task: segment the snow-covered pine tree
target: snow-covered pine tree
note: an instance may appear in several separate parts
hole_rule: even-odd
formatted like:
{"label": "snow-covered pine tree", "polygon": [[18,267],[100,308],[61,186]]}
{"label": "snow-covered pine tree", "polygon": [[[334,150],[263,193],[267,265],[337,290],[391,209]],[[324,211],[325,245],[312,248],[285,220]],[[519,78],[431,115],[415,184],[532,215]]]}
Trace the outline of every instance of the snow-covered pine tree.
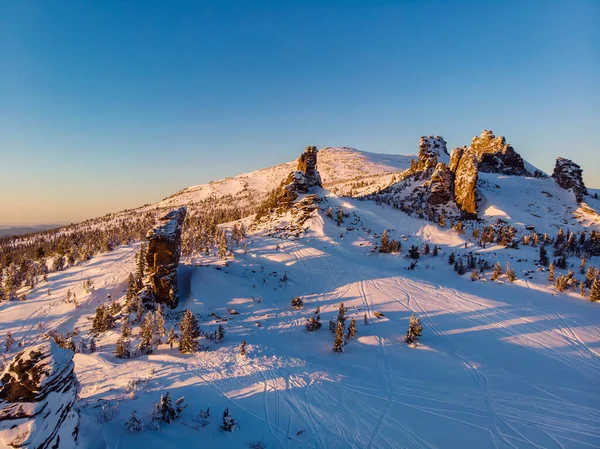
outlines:
{"label": "snow-covered pine tree", "polygon": [[8,332],[7,330],[6,339],[4,344],[5,350],[5,352],[9,353],[15,341],[10,330]]}
{"label": "snow-covered pine tree", "polygon": [[346,307],[345,307],[343,302],[341,302],[338,310],[338,314],[337,321],[345,324],[346,318],[345,313],[346,315],[347,309]]}
{"label": "snow-covered pine tree", "polygon": [[367,325],[368,325],[368,318],[366,312],[364,315],[363,321],[364,319],[364,324]]}
{"label": "snow-covered pine tree", "polygon": [[183,354],[191,354],[198,351],[198,340],[200,336],[200,330],[198,320],[194,314],[190,310],[186,310],[179,324],[180,333],[179,344],[179,351]]}
{"label": "snow-covered pine tree", "polygon": [[115,357],[122,359],[127,359],[131,357],[130,340],[127,338],[120,337],[117,341],[115,352]]}
{"label": "snow-covered pine tree", "polygon": [[388,235],[387,230],[384,230],[382,234],[381,239],[379,250],[379,252],[384,253],[388,253],[389,251],[389,239]]}
{"label": "snow-covered pine tree", "polygon": [[408,256],[415,261],[419,259],[420,255],[420,253],[418,247],[412,244],[408,252]]}
{"label": "snow-covered pine tree", "polygon": [[132,332],[131,329],[128,316],[127,315],[123,317],[122,322],[122,331],[121,335],[123,338],[127,338],[131,337]]}
{"label": "snow-covered pine tree", "polygon": [[585,298],[586,294],[585,287],[585,282],[582,281],[580,284],[580,296]]}
{"label": "snow-covered pine tree", "polygon": [[548,280],[550,281],[554,281],[555,279],[555,269],[554,264],[551,263],[549,266],[549,275]]}
{"label": "snow-covered pine tree", "polygon": [[439,253],[439,249],[437,245],[438,244],[434,245],[434,248],[432,254],[433,257],[437,257]]}
{"label": "snow-covered pine tree", "polygon": [[135,433],[140,432],[143,428],[141,421],[138,419],[136,415],[136,411],[133,411],[131,416],[127,422],[125,424],[127,428],[128,433]]}
{"label": "snow-covered pine tree", "polygon": [[508,279],[510,282],[514,282],[516,279],[516,275],[515,271],[511,268],[510,262],[507,262],[506,269],[506,275]]}
{"label": "snow-covered pine tree", "polygon": [[221,427],[221,429],[227,432],[231,432],[235,430],[237,426],[237,424],[235,420],[231,417],[230,413],[229,408],[226,408],[223,413],[223,419]]}
{"label": "snow-covered pine tree", "polygon": [[421,335],[422,330],[422,326],[419,318],[412,313],[410,320],[409,325],[405,339],[406,344],[412,344],[416,345],[416,343]]}
{"label": "snow-covered pine tree", "polygon": [[471,276],[471,281],[474,282],[478,280],[479,280],[480,277],[479,272],[477,268],[476,268],[472,271]]}
{"label": "snow-covered pine tree", "polygon": [[218,343],[222,342],[224,338],[225,334],[224,328],[220,323],[219,325],[216,334],[215,341]]}
{"label": "snow-covered pine tree", "polygon": [[343,210],[341,206],[339,206],[338,210],[336,223],[339,227],[344,221],[344,214]]}
{"label": "snow-covered pine tree", "polygon": [[244,340],[242,340],[240,348],[240,355],[245,356],[246,354],[246,341]]}
{"label": "snow-covered pine tree", "polygon": [[125,310],[127,314],[131,313],[135,311],[135,302],[134,300],[136,296],[137,292],[136,281],[132,273],[130,273],[128,279],[128,285],[126,293]]}
{"label": "snow-covered pine tree", "polygon": [[331,317],[329,321],[329,331],[333,333],[337,332],[336,331],[336,324],[337,322],[335,318],[333,317]]}
{"label": "snow-covered pine tree", "polygon": [[547,251],[544,244],[540,246],[539,255],[539,259],[540,265],[544,266],[548,266],[549,262]]}
{"label": "snow-covered pine tree", "polygon": [[166,335],[166,329],[165,320],[163,312],[163,305],[159,304],[155,312],[154,321],[157,343],[160,344],[161,342],[161,338]]}
{"label": "snow-covered pine tree", "polygon": [[496,262],[494,266],[494,270],[492,275],[491,278],[492,281],[497,280],[502,274],[502,268],[500,262]]}
{"label": "snow-covered pine tree", "polygon": [[96,345],[96,341],[94,337],[92,337],[90,341],[89,348],[89,352],[92,353],[96,352],[97,349]]}
{"label": "snow-covered pine tree", "polygon": [[338,320],[337,322],[335,339],[334,342],[333,351],[336,352],[343,352],[344,341],[345,335],[345,326],[343,321]]}
{"label": "snow-covered pine tree", "polygon": [[218,253],[220,258],[225,259],[227,255],[228,251],[228,244],[227,239],[226,232],[227,231],[223,230],[219,238],[219,253]]}
{"label": "snow-covered pine tree", "polygon": [[591,286],[589,299],[593,302],[597,302],[600,301],[600,278],[596,277],[598,278],[595,278]]}
{"label": "snow-covered pine tree", "polygon": [[351,339],[356,337],[357,333],[356,320],[353,318],[352,318],[349,325],[346,338],[347,338],[348,342]]}
{"label": "snow-covered pine tree", "polygon": [[176,410],[173,406],[170,396],[169,392],[165,393],[167,394],[161,395],[159,403],[155,405],[155,410],[152,416],[152,421],[160,423],[161,422],[168,424],[172,422],[177,418],[177,414]]}
{"label": "snow-covered pine tree", "polygon": [[140,334],[141,340],[138,346],[139,351],[143,354],[151,354],[154,349],[154,327],[152,315],[151,313],[147,313],[145,316],[140,328]]}
{"label": "snow-covered pine tree", "polygon": [[580,269],[580,274],[585,274],[586,266],[587,261],[586,261],[585,257],[583,257],[581,258]]}

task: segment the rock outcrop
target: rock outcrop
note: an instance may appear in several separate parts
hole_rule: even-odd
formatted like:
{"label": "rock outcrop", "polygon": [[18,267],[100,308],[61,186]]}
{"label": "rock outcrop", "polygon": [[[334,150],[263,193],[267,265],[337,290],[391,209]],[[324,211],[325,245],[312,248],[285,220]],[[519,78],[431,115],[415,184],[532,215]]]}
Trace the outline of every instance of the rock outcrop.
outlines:
{"label": "rock outcrop", "polygon": [[182,226],[186,216],[187,210],[185,206],[168,213],[160,219],[160,223],[147,232],[146,237],[148,241],[147,257],[148,279],[156,303],[163,303],[174,309],[178,305],[179,296],[177,270],[181,251],[181,236]]}
{"label": "rock outcrop", "polygon": [[447,148],[445,140],[439,136],[422,136],[419,143],[419,152],[418,167],[422,169],[427,169],[433,167],[435,167],[442,155],[448,156]]}
{"label": "rock outcrop", "polygon": [[431,205],[436,205],[445,203],[453,199],[453,181],[454,177],[453,174],[445,163],[438,163],[436,166],[431,178],[429,185],[429,190],[428,203]]}
{"label": "rock outcrop", "polygon": [[558,157],[555,166],[552,176],[560,187],[567,190],[572,190],[575,195],[577,202],[582,202],[585,195],[589,195],[583,180],[582,175],[583,171],[579,165],[568,159]]}
{"label": "rock outcrop", "polygon": [[54,448],[67,449],[75,447],[79,429],[79,414],[73,409],[79,390],[79,384],[74,373],[73,352],[59,347],[54,341],[49,340],[38,345],[27,348],[17,353],[4,371],[0,380],[0,446],[10,448],[47,449]]}
{"label": "rock outcrop", "polygon": [[478,177],[478,171],[477,158],[470,149],[464,148],[453,148],[451,155],[450,169],[454,174],[454,198],[459,208],[465,213],[468,218],[477,218],[477,197],[476,192]]}
{"label": "rock outcrop", "polygon": [[469,149],[476,158],[479,170],[488,173],[498,173],[508,175],[526,176],[531,174],[525,168],[524,162],[522,158],[514,149],[511,145],[507,144],[503,136],[496,137],[492,131],[484,130],[481,135],[473,138]]}
{"label": "rock outcrop", "polygon": [[322,186],[320,175],[317,168],[317,155],[318,151],[315,146],[306,147],[298,160],[298,164],[297,171],[291,173],[287,181],[286,189],[296,197],[300,194],[308,193],[309,188]]}

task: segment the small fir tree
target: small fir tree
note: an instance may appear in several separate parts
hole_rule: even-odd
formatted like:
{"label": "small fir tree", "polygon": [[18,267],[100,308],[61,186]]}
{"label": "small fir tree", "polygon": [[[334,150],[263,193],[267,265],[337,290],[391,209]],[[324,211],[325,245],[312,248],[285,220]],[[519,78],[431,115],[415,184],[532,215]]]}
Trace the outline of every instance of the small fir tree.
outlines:
{"label": "small fir tree", "polygon": [[148,313],[144,318],[140,330],[140,334],[141,340],[138,346],[139,351],[143,354],[151,354],[154,349],[154,327],[153,323],[152,314]]}
{"label": "small fir tree", "polygon": [[198,340],[200,336],[200,330],[198,320],[190,310],[186,310],[179,324],[180,333],[179,348],[180,353],[185,354],[191,354],[198,351]]}
{"label": "small fir tree", "polygon": [[231,417],[230,413],[229,408],[226,408],[223,413],[223,416],[221,428],[223,431],[230,432],[234,431],[237,426],[237,424],[235,420]]}
{"label": "small fir tree", "polygon": [[502,274],[502,268],[500,262],[496,262],[494,266],[494,270],[492,276],[491,275],[491,280],[494,281],[498,279]]}
{"label": "small fir tree", "polygon": [[143,428],[141,421],[137,418],[136,413],[137,412],[133,411],[131,416],[127,422],[125,424],[127,428],[128,433],[135,433],[140,432]]}
{"label": "small fir tree", "polygon": [[337,323],[336,330],[336,334],[334,342],[333,351],[336,352],[343,352],[344,341],[345,333],[345,329],[344,322],[338,320]]}
{"label": "small fir tree", "polygon": [[352,318],[349,325],[346,337],[348,341],[356,337],[357,333],[356,319]]}
{"label": "small fir tree", "polygon": [[246,354],[246,341],[244,340],[243,339],[240,348],[240,355],[245,356]]}
{"label": "small fir tree", "polygon": [[416,345],[418,339],[421,335],[422,331],[422,326],[419,318],[412,313],[410,320],[409,327],[406,334],[405,341],[407,344],[411,344]]}
{"label": "small fir tree", "polygon": [[540,265],[544,266],[548,266],[549,262],[547,251],[545,245],[541,245],[540,247],[539,254]]}
{"label": "small fir tree", "polygon": [[600,278],[596,278],[593,282],[590,290],[590,294],[589,298],[591,302],[596,302],[600,301]]}
{"label": "small fir tree", "polygon": [[387,231],[385,229],[381,237],[379,252],[384,253],[388,253],[389,251],[389,239]]}
{"label": "small fir tree", "polygon": [[172,349],[174,344],[176,341],[176,336],[175,331],[173,326],[172,326],[169,332],[167,339],[167,344],[169,344],[171,349]]}
{"label": "small fir tree", "polygon": [[114,353],[116,358],[125,359],[126,359],[130,358],[131,354],[130,345],[130,340],[125,338],[119,338],[117,342],[115,353]]}
{"label": "small fir tree", "polygon": [[551,263],[549,266],[549,273],[548,280],[552,282],[553,281],[555,280],[555,269],[554,264]]}
{"label": "small fir tree", "polygon": [[507,262],[506,269],[506,275],[508,279],[510,282],[514,282],[516,279],[516,275],[515,271],[511,268],[510,262]]}
{"label": "small fir tree", "polygon": [[414,245],[412,245],[409,250],[408,255],[411,259],[415,260],[415,261],[419,259],[420,255],[419,248]]}

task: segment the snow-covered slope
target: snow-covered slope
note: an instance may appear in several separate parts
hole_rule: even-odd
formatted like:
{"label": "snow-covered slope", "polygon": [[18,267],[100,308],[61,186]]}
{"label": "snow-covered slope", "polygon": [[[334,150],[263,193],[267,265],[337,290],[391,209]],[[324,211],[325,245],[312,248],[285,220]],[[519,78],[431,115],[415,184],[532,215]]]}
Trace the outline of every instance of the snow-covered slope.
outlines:
{"label": "snow-covered slope", "polygon": [[[321,209],[342,207],[348,215],[340,228],[322,212],[308,219],[303,238],[288,240],[269,237],[269,228],[248,236],[246,253],[239,247],[227,263],[205,256],[202,266],[180,266],[181,303],[167,324],[174,324],[181,311],[188,308],[199,316],[202,330],[209,333],[223,323],[226,334],[223,343],[200,339],[208,349],[194,355],[182,355],[164,343],[154,353],[125,361],[112,356],[121,328],[106,332],[97,340],[98,352],[75,354],[75,369],[82,386],[79,404],[81,415],[80,448],[181,448],[201,443],[211,447],[245,448],[248,442],[262,440],[271,448],[436,448],[456,447],[501,448],[530,447],[587,448],[600,446],[600,308],[572,293],[558,294],[547,282],[547,272],[529,272],[538,248],[505,249],[497,246],[475,247],[469,238],[371,202],[338,197],[325,192]],[[135,246],[127,246],[55,275],[29,293],[27,302],[0,303],[0,333],[11,332],[25,346],[39,341],[46,330],[78,330],[83,337],[89,333],[93,309],[112,298],[122,302],[127,275],[133,270]],[[472,251],[491,260],[510,261],[517,272],[518,281],[483,282],[457,276],[446,261],[450,252],[466,253]],[[134,410],[145,425],[155,402],[168,390],[173,398],[185,396],[188,406],[174,423],[130,435],[124,424]],[[342,354],[331,352],[334,336],[327,328],[327,320],[337,316],[340,301],[348,308],[348,317],[357,319],[358,336],[346,345]],[[440,246],[439,256],[422,255],[416,270],[408,270],[407,247],[426,242]],[[371,252],[384,228],[403,244],[403,254],[383,254]],[[424,330],[418,347],[407,346],[403,340],[411,313],[421,316]],[[219,429],[223,409],[229,408],[239,428],[231,434]],[[324,324],[319,331],[308,333],[303,325],[318,307]],[[202,428],[197,413],[210,406],[212,421]],[[77,294],[78,308],[64,301],[67,290]],[[96,288],[88,295],[81,286],[84,279],[92,280]],[[290,306],[293,297],[303,297],[305,308],[295,309]],[[238,354],[242,340],[247,341],[246,356]],[[235,309],[239,315],[228,315],[228,309]]]}

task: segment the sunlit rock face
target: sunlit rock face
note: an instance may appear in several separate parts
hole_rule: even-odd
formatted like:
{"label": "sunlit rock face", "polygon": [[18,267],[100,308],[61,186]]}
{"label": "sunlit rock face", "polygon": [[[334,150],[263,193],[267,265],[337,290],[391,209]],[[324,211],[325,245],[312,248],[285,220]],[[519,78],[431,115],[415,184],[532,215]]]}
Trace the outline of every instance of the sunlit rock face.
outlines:
{"label": "sunlit rock face", "polygon": [[585,195],[589,195],[583,180],[582,175],[583,171],[579,165],[568,159],[560,157],[558,157],[556,161],[554,171],[552,176],[558,185],[564,189],[573,191],[578,202],[582,202]]}
{"label": "sunlit rock face", "polygon": [[309,188],[322,186],[320,175],[317,168],[317,157],[318,151],[315,146],[308,146],[301,155],[298,160],[298,165],[297,170],[289,175],[286,188],[295,198],[300,194],[308,193]]}
{"label": "sunlit rock face", "polygon": [[79,385],[74,371],[73,352],[59,347],[53,340],[48,341],[25,349],[16,354],[0,378],[0,447],[38,449],[54,448],[67,449],[75,448],[79,427],[79,414],[73,409],[79,390]]}
{"label": "sunlit rock face", "polygon": [[445,203],[453,199],[453,174],[445,163],[438,163],[431,177],[431,180],[429,186],[429,190],[428,203],[431,205],[436,205]]}
{"label": "sunlit rock face", "polygon": [[470,149],[463,147],[453,149],[451,154],[450,169],[454,174],[454,195],[456,203],[461,210],[470,218],[477,218],[477,200],[476,191],[478,176],[478,167],[476,157]]}
{"label": "sunlit rock face", "polygon": [[487,173],[496,173],[508,175],[526,176],[530,174],[526,169],[523,159],[514,149],[511,145],[507,144],[505,138],[501,136],[496,137],[491,130],[484,130],[481,135],[473,138],[469,148],[475,157],[478,165],[478,170]]}
{"label": "sunlit rock face", "polygon": [[178,307],[179,296],[177,272],[181,251],[181,235],[182,227],[187,211],[185,206],[170,212],[161,218],[159,223],[149,231],[146,236],[148,240],[147,260],[148,272],[148,282],[151,287],[155,302],[163,303],[172,308]]}

